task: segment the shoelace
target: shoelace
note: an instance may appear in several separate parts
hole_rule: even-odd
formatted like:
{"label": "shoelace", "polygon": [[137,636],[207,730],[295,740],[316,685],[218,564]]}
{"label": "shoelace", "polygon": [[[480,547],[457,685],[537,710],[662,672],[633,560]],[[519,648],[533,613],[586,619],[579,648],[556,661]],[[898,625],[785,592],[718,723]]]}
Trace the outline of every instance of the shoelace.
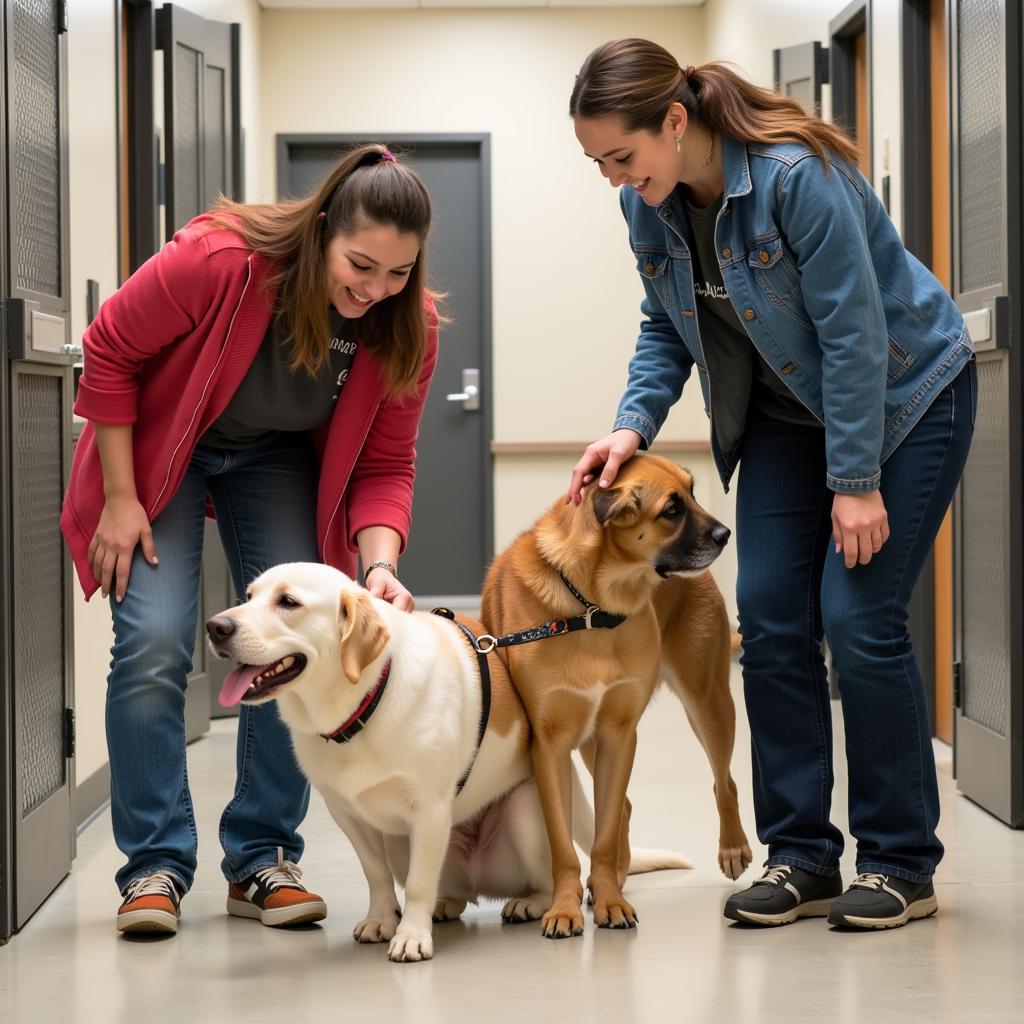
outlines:
{"label": "shoelace", "polygon": [[298,865],[283,858],[283,847],[277,847],[278,860],[276,865],[260,870],[255,873],[256,878],[267,888],[273,889],[282,886],[303,888],[299,882],[302,872]]}
{"label": "shoelace", "polygon": [[173,899],[177,898],[177,889],[173,876],[167,871],[158,871],[150,875],[137,879],[128,885],[126,892],[126,899],[133,900],[144,896],[155,895],[165,895]]}
{"label": "shoelace", "polygon": [[884,884],[888,882],[888,878],[881,873],[871,872],[866,872],[858,875],[851,883],[851,887],[857,887],[875,891],[881,889]]}
{"label": "shoelace", "polygon": [[775,865],[769,867],[760,879],[755,880],[754,884],[767,884],[776,885],[784,882],[792,871],[792,866],[788,865]]}

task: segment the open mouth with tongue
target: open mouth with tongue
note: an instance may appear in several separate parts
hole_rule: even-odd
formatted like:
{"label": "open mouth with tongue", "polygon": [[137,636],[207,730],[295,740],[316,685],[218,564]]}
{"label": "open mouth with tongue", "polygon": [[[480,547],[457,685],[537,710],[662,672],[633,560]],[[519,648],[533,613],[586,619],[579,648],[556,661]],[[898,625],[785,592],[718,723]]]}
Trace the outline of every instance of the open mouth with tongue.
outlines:
{"label": "open mouth with tongue", "polygon": [[304,655],[296,653],[269,664],[261,665],[241,665],[229,673],[224,680],[218,702],[225,707],[232,707],[241,702],[249,702],[268,698],[284,685],[293,680],[305,669],[307,660]]}

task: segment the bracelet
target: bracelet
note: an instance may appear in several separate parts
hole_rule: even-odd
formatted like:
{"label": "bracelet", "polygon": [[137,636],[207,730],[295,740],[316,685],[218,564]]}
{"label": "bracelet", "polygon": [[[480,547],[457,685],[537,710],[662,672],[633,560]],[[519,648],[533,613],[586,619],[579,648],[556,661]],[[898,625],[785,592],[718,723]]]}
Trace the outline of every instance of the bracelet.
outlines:
{"label": "bracelet", "polygon": [[366,586],[366,582],[369,575],[375,568],[385,568],[389,570],[396,580],[398,579],[396,566],[388,560],[378,560],[371,563],[366,569],[363,575],[363,585]]}

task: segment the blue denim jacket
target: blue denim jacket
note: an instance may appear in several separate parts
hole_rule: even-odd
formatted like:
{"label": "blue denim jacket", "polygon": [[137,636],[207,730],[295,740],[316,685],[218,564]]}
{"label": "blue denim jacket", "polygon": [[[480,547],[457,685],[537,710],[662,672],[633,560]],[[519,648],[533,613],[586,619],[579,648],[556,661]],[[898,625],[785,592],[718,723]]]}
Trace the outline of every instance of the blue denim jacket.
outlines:
{"label": "blue denim jacket", "polygon": [[[801,144],[747,144],[723,136],[724,194],[715,234],[722,275],[734,307],[759,352],[803,404],[825,425],[828,488],[850,494],[879,488],[881,466],[943,389],[971,358],[972,345],[959,310],[930,271],[906,251],[880,200],[861,174],[836,158],[827,172],[813,152]],[[713,389],[702,348],[694,296],[688,226],[679,188],[658,208],[648,206],[630,186],[620,189],[620,200],[645,291],[641,329],[614,428],[629,427],[643,436],[642,447],[650,445],[696,364],[707,414],[714,417]],[[726,491],[740,452],[721,451],[711,431],[715,462]]]}

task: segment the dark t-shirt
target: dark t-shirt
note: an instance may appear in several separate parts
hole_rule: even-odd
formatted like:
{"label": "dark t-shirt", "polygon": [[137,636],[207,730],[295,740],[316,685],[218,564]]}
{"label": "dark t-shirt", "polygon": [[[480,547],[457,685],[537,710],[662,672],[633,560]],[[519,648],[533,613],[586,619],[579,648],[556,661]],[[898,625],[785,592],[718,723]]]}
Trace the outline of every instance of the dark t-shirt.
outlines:
{"label": "dark t-shirt", "polygon": [[696,207],[687,201],[686,211],[694,244],[691,249],[699,330],[712,393],[715,435],[722,452],[735,451],[743,437],[749,409],[754,409],[774,418],[799,424],[821,426],[820,422],[796,397],[755,348],[731,302],[719,266],[714,234],[716,219],[722,204],[720,200],[705,208]]}
{"label": "dark t-shirt", "polygon": [[271,433],[282,431],[303,431],[315,428],[329,418],[350,370],[356,348],[351,325],[332,307],[330,311],[330,335],[328,360],[314,378],[302,367],[293,372],[289,368],[291,346],[284,344],[277,318],[272,320],[254,360],[227,407],[201,438],[202,443],[210,446],[235,450],[249,447],[263,440]]}

